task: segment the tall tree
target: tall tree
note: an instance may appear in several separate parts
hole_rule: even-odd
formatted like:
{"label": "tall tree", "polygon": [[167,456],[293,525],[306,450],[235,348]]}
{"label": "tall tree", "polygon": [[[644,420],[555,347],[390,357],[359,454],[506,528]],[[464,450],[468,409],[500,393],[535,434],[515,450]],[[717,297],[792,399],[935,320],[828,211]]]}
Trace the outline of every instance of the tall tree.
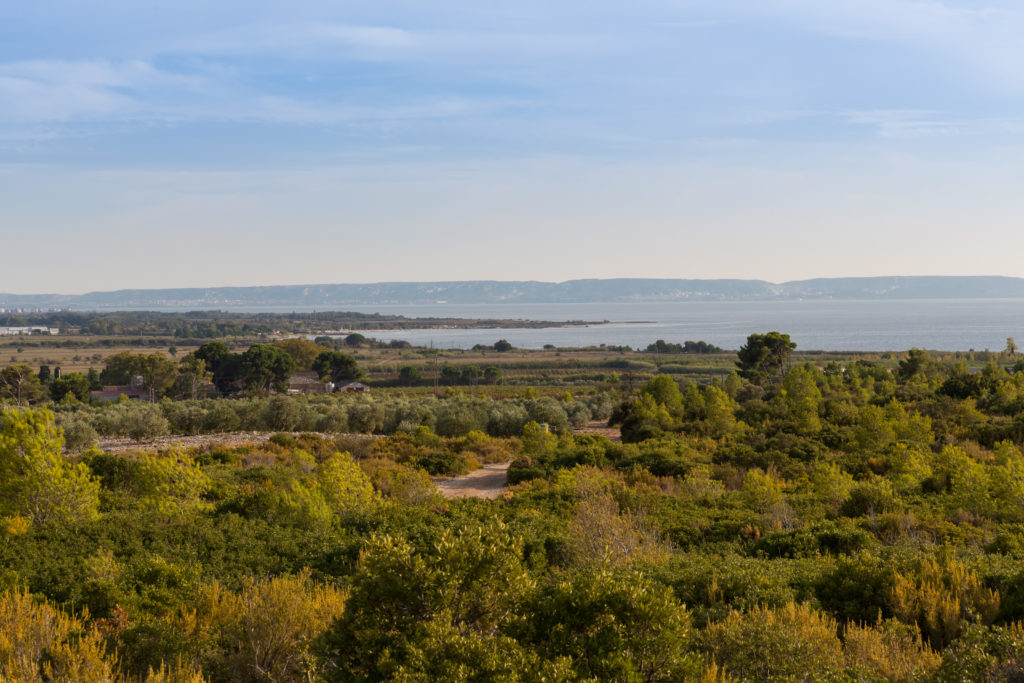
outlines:
{"label": "tall tree", "polygon": [[367,343],[367,338],[363,335],[359,333],[354,333],[347,336],[344,341],[346,345],[353,347],[359,347]]}
{"label": "tall tree", "polygon": [[322,379],[328,379],[336,383],[356,380],[362,377],[362,372],[353,356],[336,351],[329,351],[319,354],[313,364],[312,369],[317,372]]}
{"label": "tall tree", "polygon": [[221,362],[232,354],[228,346],[223,341],[214,341],[203,344],[193,353],[196,357],[205,361],[208,370],[214,373],[216,373]]}
{"label": "tall tree", "polygon": [[193,353],[185,356],[179,363],[179,370],[191,399],[195,401],[198,397],[200,386],[211,377],[211,373],[207,369],[206,362]]}
{"label": "tall tree", "polygon": [[227,345],[221,341],[215,341],[204,344],[194,352],[195,357],[205,362],[207,368],[212,374],[212,380],[221,394],[228,395],[236,391],[241,380],[241,356],[231,352]]}
{"label": "tall tree", "polygon": [[134,365],[134,374],[142,376],[142,386],[148,393],[150,402],[155,402],[157,396],[163,394],[174,382],[177,369],[175,363],[161,354],[155,352],[154,354],[142,355],[137,356]]}
{"label": "tall tree", "polygon": [[90,384],[88,378],[84,375],[80,373],[69,373],[61,377],[55,379],[50,382],[49,387],[50,395],[53,401],[58,402],[64,399],[70,394],[79,401],[86,402],[90,400],[91,394]]}
{"label": "tall tree", "polygon": [[128,385],[132,377],[135,373],[136,356],[129,351],[123,351],[106,358],[104,370],[100,374],[100,381],[105,385]]}
{"label": "tall tree", "polygon": [[911,348],[907,353],[907,357],[899,362],[897,370],[897,375],[901,381],[908,381],[918,376],[927,376],[933,368],[933,362],[931,356],[926,350],[915,348]]}
{"label": "tall tree", "polygon": [[790,340],[790,335],[773,331],[763,334],[752,334],[748,336],[746,344],[740,348],[736,364],[739,370],[739,374],[752,382],[760,384],[774,384],[781,378],[785,371],[791,352],[796,348],[796,344]]}
{"label": "tall tree", "polygon": [[287,383],[296,367],[295,361],[288,353],[277,347],[266,344],[256,344],[241,355],[240,364],[241,376],[247,390],[257,394],[266,395],[273,390],[283,392],[287,390]]}
{"label": "tall tree", "polygon": [[318,355],[328,350],[326,347],[304,338],[291,338],[274,341],[273,345],[285,351],[295,360],[297,368],[301,370],[310,370],[313,362]]}
{"label": "tall tree", "polygon": [[41,387],[39,379],[27,364],[17,364],[6,367],[0,373],[0,398],[6,398],[12,400],[19,406],[23,406],[37,398],[41,392]]}

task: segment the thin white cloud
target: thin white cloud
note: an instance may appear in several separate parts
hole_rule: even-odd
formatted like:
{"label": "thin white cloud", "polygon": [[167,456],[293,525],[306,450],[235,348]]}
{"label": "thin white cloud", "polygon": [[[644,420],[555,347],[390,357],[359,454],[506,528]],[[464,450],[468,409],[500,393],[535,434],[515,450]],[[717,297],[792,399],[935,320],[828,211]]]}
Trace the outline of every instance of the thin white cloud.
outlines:
{"label": "thin white cloud", "polygon": [[391,26],[363,25],[324,21],[269,22],[241,24],[199,34],[165,37],[153,48],[157,54],[189,54],[215,56],[269,55],[284,56],[293,59],[321,58],[326,55],[348,59],[356,58],[379,59],[395,53],[405,52],[417,44],[417,38],[411,31]]}
{"label": "thin white cloud", "polygon": [[310,33],[322,35],[329,39],[356,46],[383,49],[403,49],[415,45],[416,39],[410,31],[394,27],[341,25],[337,24],[312,25]]}
{"label": "thin white cloud", "polygon": [[755,4],[743,1],[724,4],[734,16],[770,16],[790,25],[821,33],[875,43],[884,42],[923,50],[934,57],[967,67],[975,79],[982,79],[989,87],[1018,92],[1024,88],[1024,9],[1020,5],[1000,4],[992,2],[956,3],[932,0],[763,0]]}
{"label": "thin white cloud", "polygon": [[331,97],[307,98],[283,95],[245,86],[245,75],[226,70],[207,70],[201,74],[176,74],[139,61],[120,62],[98,61],[32,61],[0,65],[0,141],[43,140],[38,131],[45,129],[47,139],[61,136],[59,125],[65,125],[63,135],[78,131],[74,124],[105,122],[213,122],[236,121],[309,125],[327,125],[431,119],[456,119],[487,114],[521,106],[525,103],[505,96],[479,97],[428,94],[404,97],[388,104],[335,92]]}
{"label": "thin white cloud", "polygon": [[492,100],[488,101],[458,98],[444,99],[429,99],[415,103],[391,106],[349,105],[332,105],[277,96],[263,96],[256,99],[253,107],[248,113],[235,115],[237,119],[267,122],[328,125],[372,122],[376,123],[430,119],[448,119],[482,115],[516,105],[514,101]]}
{"label": "thin white cloud", "polygon": [[873,127],[879,137],[891,139],[914,139],[939,137],[997,135],[1013,133],[1018,134],[1024,131],[1024,119],[992,118],[954,118],[946,116],[941,112],[920,110],[873,110],[846,113],[842,116],[846,122],[853,125]]}
{"label": "thin white cloud", "polygon": [[378,61],[413,60],[424,64],[430,60],[461,59],[463,68],[472,68],[482,62],[527,60],[539,63],[551,55],[593,54],[595,50],[607,51],[614,46],[620,47],[626,42],[621,32],[612,29],[598,31],[572,27],[550,27],[534,26],[531,31],[479,27],[455,28],[422,26],[414,28],[384,25],[367,25],[328,21],[303,21],[299,22],[270,22],[242,24],[199,35],[165,38],[155,48],[158,54],[181,54],[224,55],[257,57],[262,55],[288,59],[333,61],[356,60]]}
{"label": "thin white cloud", "polygon": [[0,64],[0,122],[8,124],[39,124],[51,122],[104,121],[168,116],[168,112],[147,111],[146,101],[152,102],[163,96],[201,92],[206,83],[199,77],[169,73],[156,68],[152,64],[135,60],[119,62],[93,60],[85,61],[38,60]]}

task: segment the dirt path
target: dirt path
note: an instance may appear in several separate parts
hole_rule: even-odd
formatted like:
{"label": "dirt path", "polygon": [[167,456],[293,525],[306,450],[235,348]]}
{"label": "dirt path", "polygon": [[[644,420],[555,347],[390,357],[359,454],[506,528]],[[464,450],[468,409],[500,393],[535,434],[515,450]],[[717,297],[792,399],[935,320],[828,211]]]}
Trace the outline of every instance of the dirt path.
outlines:
{"label": "dirt path", "polygon": [[597,420],[588,422],[585,426],[575,430],[579,434],[597,434],[605,437],[614,442],[621,442],[621,433],[618,427],[608,427],[605,421]]}
{"label": "dirt path", "polygon": [[[190,448],[216,444],[227,447],[261,443],[266,441],[277,432],[229,432],[188,436],[184,435],[173,435],[157,437],[138,442],[128,438],[103,438],[97,443],[100,449],[108,453],[119,453],[144,450],[149,451],[167,449],[173,447]],[[292,435],[313,434],[329,439],[335,439],[341,436],[348,436],[369,439],[381,438],[377,435],[361,434],[347,434],[343,435],[312,432],[286,432]]]}
{"label": "dirt path", "polygon": [[436,485],[445,498],[458,498],[473,497],[491,499],[499,497],[507,488],[507,473],[510,463],[488,464],[466,475],[437,481]]}

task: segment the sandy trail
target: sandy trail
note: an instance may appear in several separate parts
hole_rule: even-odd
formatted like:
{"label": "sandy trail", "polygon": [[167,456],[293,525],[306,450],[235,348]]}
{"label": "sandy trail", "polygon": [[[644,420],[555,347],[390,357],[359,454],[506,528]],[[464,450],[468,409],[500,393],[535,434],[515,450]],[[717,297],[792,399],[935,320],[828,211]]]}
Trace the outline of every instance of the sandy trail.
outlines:
{"label": "sandy trail", "polygon": [[621,432],[619,428],[615,427],[608,427],[606,421],[598,420],[588,422],[584,427],[576,429],[575,433],[580,434],[596,434],[605,437],[614,442],[621,442]]}
{"label": "sandy trail", "polygon": [[[161,450],[177,447],[185,449],[197,447],[203,447],[213,444],[225,447],[235,447],[243,445],[263,443],[278,432],[232,432],[196,435],[173,435],[157,437],[138,442],[128,438],[100,438],[97,447],[107,453],[116,453]],[[382,436],[369,434],[345,434],[310,432],[283,432],[295,437],[311,434],[332,440],[340,436],[364,439],[378,439]]]}
{"label": "sandy trail", "polygon": [[473,497],[491,499],[499,497],[507,488],[507,471],[511,462],[488,464],[468,474],[450,479],[439,480],[435,483],[443,496],[447,498],[458,498]]}

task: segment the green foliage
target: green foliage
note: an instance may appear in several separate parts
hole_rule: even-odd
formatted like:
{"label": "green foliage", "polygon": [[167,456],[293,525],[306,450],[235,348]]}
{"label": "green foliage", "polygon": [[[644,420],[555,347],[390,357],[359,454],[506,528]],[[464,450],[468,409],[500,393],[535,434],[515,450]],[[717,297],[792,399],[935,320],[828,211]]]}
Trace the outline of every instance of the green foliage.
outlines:
{"label": "green foliage", "polygon": [[[457,531],[445,530],[425,552],[417,552],[409,542],[390,536],[373,536],[362,551],[344,614],[324,640],[335,673],[328,675],[333,680],[379,680],[416,666],[426,648],[438,653],[434,637],[438,631],[479,639],[511,629],[522,620],[515,608],[534,585],[521,560],[522,540],[511,535],[503,525],[493,523],[487,526],[470,526]],[[443,648],[448,656],[458,658],[444,668],[465,663],[462,657],[475,655],[474,648]]]}
{"label": "green foliage", "polygon": [[62,457],[63,438],[54,423],[53,414],[44,410],[4,410],[0,415],[0,514],[19,515],[41,525],[68,525],[96,517],[98,505],[98,486],[84,465],[70,463]]}
{"label": "green foliage", "polygon": [[195,607],[183,609],[175,624],[182,634],[189,648],[214,680],[239,681],[316,680],[322,675],[322,664],[311,654],[312,645],[344,611],[345,594],[335,588],[313,582],[307,570],[294,577],[280,577],[267,580],[245,579],[238,593],[231,593],[216,583],[204,587],[196,598]]}
{"label": "green foliage", "polygon": [[546,455],[553,450],[557,443],[557,437],[547,429],[543,427],[535,421],[531,421],[524,426],[522,432],[522,450],[525,455],[534,457]]}
{"label": "green foliage", "polygon": [[336,383],[341,383],[347,381],[353,381],[361,378],[363,373],[353,356],[336,351],[324,351],[317,356],[312,363],[311,368],[323,379],[328,379]]}
{"label": "green foliage", "polygon": [[1019,679],[1024,671],[1024,625],[1015,622],[1005,626],[998,626],[988,629],[975,625],[966,627],[964,635],[944,651],[936,676],[936,680],[951,681],[1009,681]]}
{"label": "green foliage", "polygon": [[742,377],[759,384],[774,384],[779,380],[783,373],[792,350],[796,348],[796,344],[790,340],[789,335],[773,331],[763,334],[753,334],[749,335],[746,342],[737,353],[738,357],[737,366]]}
{"label": "green foliage", "polygon": [[523,627],[526,642],[533,644],[546,658],[569,657],[576,674],[582,680],[625,681],[674,681],[694,678],[700,670],[699,659],[695,654],[689,616],[686,610],[665,587],[656,584],[642,574],[599,569],[570,574],[540,588],[530,605],[531,617]]}
{"label": "green foliage", "polygon": [[[705,385],[655,372],[654,364],[623,354],[621,370],[634,373],[611,392],[584,386],[522,389],[515,371],[497,399],[482,388],[436,397],[422,387],[388,389],[374,376],[372,394],[282,396],[86,405],[70,397],[55,405],[56,418],[29,410],[3,413],[0,445],[0,594],[32,591],[34,605],[77,620],[73,635],[45,648],[52,653],[92,638],[106,645],[96,658],[115,680],[188,681],[275,680],[725,680],[803,680],[1006,680],[1024,670],[1019,627],[1010,623],[1024,614],[1024,454],[1024,372],[970,358],[913,353],[900,371],[894,359],[810,354],[757,385],[735,373]],[[96,437],[215,433],[239,430],[277,432],[270,438],[157,452],[101,453]],[[509,487],[490,499],[443,499],[432,479],[509,461]],[[241,356],[214,342],[190,357],[232,394],[244,389]],[[451,363],[461,385],[485,378],[479,368],[460,360]],[[587,424],[605,417],[622,426],[623,442]],[[51,660],[19,644],[35,672]],[[192,396],[183,363],[174,395]],[[109,363],[127,373],[135,353]],[[54,420],[65,432],[66,460]]]}
{"label": "green foliage", "polygon": [[918,629],[901,624],[894,620],[885,620],[871,627],[853,624],[848,625],[843,632],[843,652],[846,665],[846,676],[862,680],[921,680],[932,674],[941,662],[941,657],[924,642]]}
{"label": "green foliage", "polygon": [[8,399],[20,407],[36,400],[42,393],[42,387],[39,379],[28,365],[22,364],[14,364],[0,370],[0,399]]}
{"label": "green foliage", "polygon": [[162,435],[169,432],[169,424],[160,408],[150,405],[135,405],[125,411],[118,426],[118,431],[137,441]]}
{"label": "green foliage", "polygon": [[707,646],[717,662],[723,665],[730,674],[744,680],[780,680],[811,681],[841,669],[843,662],[841,644],[837,635],[837,625],[830,617],[803,604],[790,603],[778,608],[756,607],[745,613],[733,611],[722,622],[710,625],[706,631]]}
{"label": "green foliage", "polygon": [[363,511],[377,502],[377,496],[369,479],[347,454],[336,453],[328,457],[317,469],[317,477],[323,497],[333,514],[339,514]]}
{"label": "green foliage", "polygon": [[40,604],[25,591],[9,591],[0,595],[0,679],[28,683],[51,681],[113,681],[117,670],[116,657],[107,653],[102,635],[96,628],[87,628],[80,619],[69,616],[45,603]]}
{"label": "green foliage", "polygon": [[322,353],[330,350],[327,348],[307,339],[300,337],[276,340],[273,345],[283,350],[291,356],[295,362],[296,368],[300,370],[311,370],[315,359]]}
{"label": "green foliage", "polygon": [[268,395],[272,389],[283,393],[287,388],[287,382],[297,366],[292,356],[282,349],[275,346],[263,344],[255,344],[241,355],[239,362],[239,372],[246,389],[255,395]]}
{"label": "green foliage", "polygon": [[79,373],[69,373],[57,379],[52,380],[49,384],[49,391],[51,399],[55,402],[65,402],[72,399],[82,402],[88,402],[91,397],[91,385],[86,376]]}
{"label": "green foliage", "polygon": [[196,464],[193,458],[179,451],[172,450],[164,453],[141,453],[134,457],[114,456],[98,452],[86,455],[82,460],[100,481],[104,489],[113,493],[114,500],[126,500],[139,504],[148,509],[155,509],[164,512],[181,511],[190,506],[199,505],[212,486],[211,480]]}
{"label": "green foliage", "polygon": [[893,614],[903,622],[919,626],[933,646],[940,649],[954,640],[966,623],[977,622],[989,624],[996,618],[999,607],[999,593],[984,586],[980,578],[963,563],[953,558],[926,558],[921,561],[915,575],[907,576],[898,571],[894,576],[890,598]]}

